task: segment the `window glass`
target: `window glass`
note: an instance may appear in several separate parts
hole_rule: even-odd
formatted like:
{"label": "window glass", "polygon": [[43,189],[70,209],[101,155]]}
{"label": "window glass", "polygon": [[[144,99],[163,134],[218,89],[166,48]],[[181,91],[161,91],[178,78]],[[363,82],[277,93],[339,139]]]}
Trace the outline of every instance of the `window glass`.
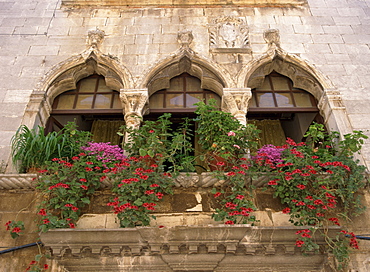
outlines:
{"label": "window glass", "polygon": [[66,109],[72,109],[74,104],[75,98],[75,94],[71,95],[63,95],[58,98],[58,102],[57,109],[63,110]]}
{"label": "window glass", "polygon": [[95,99],[94,108],[99,109],[110,108],[111,100],[111,95],[109,94],[98,94]]}
{"label": "window glass", "polygon": [[79,95],[77,98],[76,109],[90,109],[92,108],[93,96],[91,95]]}
{"label": "window glass", "polygon": [[274,77],[271,77],[274,90],[290,90],[290,88],[288,84],[289,80],[288,78],[282,77],[272,76]]}
{"label": "window glass", "polygon": [[181,92],[183,91],[183,87],[184,83],[182,79],[183,78],[178,77],[174,77],[176,78],[171,79],[170,84],[170,89],[168,89],[172,92]]}
{"label": "window glass", "polygon": [[271,93],[257,93],[257,99],[259,107],[275,107],[274,101],[273,98],[273,94]]}
{"label": "window glass", "polygon": [[310,95],[307,93],[294,93],[294,97],[297,107],[313,107]]}
{"label": "window glass", "polygon": [[94,92],[96,88],[96,84],[97,78],[93,78],[95,77],[91,78],[87,78],[80,81],[80,85],[78,91],[81,92]]}
{"label": "window glass", "polygon": [[203,97],[203,95],[201,94],[186,94],[186,107],[189,108],[195,108],[198,106],[194,105],[194,104],[198,102],[202,101]]}
{"label": "window glass", "polygon": [[293,101],[292,100],[291,93],[275,93],[276,100],[277,102],[277,106],[280,107],[294,107]]}
{"label": "window glass", "polygon": [[166,107],[169,108],[183,108],[184,106],[184,95],[182,94],[167,94]]}

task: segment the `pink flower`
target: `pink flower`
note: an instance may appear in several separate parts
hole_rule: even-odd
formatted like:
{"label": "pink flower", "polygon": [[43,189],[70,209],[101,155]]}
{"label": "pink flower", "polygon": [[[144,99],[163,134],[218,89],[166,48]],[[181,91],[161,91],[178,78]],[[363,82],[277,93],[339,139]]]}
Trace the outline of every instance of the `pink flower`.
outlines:
{"label": "pink flower", "polygon": [[235,132],[231,131],[230,132],[229,131],[227,135],[230,136],[235,136],[236,135]]}
{"label": "pink flower", "polygon": [[235,147],[239,149],[240,149],[240,146],[235,144],[232,146]]}

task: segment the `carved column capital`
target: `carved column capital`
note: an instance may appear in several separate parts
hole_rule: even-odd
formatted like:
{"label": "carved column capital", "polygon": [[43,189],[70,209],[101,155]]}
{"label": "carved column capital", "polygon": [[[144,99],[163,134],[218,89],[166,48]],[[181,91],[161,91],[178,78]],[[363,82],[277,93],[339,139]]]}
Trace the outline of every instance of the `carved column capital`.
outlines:
{"label": "carved column capital", "polygon": [[140,124],[140,118],[143,114],[144,108],[148,101],[148,89],[122,89],[120,94],[120,98],[123,104],[124,108],[126,125],[130,127],[138,127]]}
{"label": "carved column capital", "polygon": [[230,112],[233,116],[239,120],[241,124],[246,125],[246,115],[248,108],[249,100],[251,99],[252,93],[250,88],[224,88],[223,91],[223,107],[226,111]]}

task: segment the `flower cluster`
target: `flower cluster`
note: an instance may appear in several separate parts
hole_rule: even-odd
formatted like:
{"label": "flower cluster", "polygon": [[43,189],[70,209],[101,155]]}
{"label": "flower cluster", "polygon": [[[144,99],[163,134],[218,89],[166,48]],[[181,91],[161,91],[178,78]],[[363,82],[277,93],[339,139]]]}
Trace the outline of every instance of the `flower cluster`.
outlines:
{"label": "flower cluster", "polygon": [[[215,188],[211,189],[214,197],[220,206],[212,216],[217,221],[225,221],[225,224],[233,225],[234,224],[244,224],[256,221],[256,219],[253,213],[256,209],[256,208],[253,202],[253,198],[251,188],[246,187],[247,181],[249,179],[247,172],[249,168],[245,160],[247,159],[243,158],[238,160],[238,164],[233,167],[231,171],[225,173],[227,186],[225,186],[219,190]],[[219,175],[224,174],[219,172]]]}
{"label": "flower cluster", "polygon": [[91,155],[96,155],[96,159],[103,162],[103,163],[115,161],[119,161],[125,159],[125,157],[123,153],[123,150],[117,145],[111,145],[109,142],[105,143],[101,142],[97,143],[95,142],[89,142],[87,146],[82,147],[81,149],[85,151],[89,151],[90,156]]}
{"label": "flower cluster", "polygon": [[39,272],[46,271],[49,267],[49,265],[44,263],[43,261],[45,257],[45,255],[41,254],[37,254],[39,255],[36,255],[34,260],[31,261],[25,271],[32,272]]}
{"label": "flower cluster", "polygon": [[120,220],[122,227],[133,227],[139,225],[149,225],[150,219],[154,217],[149,213],[155,210],[156,203],[163,198],[164,194],[172,193],[172,184],[171,174],[164,171],[163,166],[158,165],[156,160],[161,160],[161,156],[158,155],[153,157],[147,156],[130,157],[124,160],[124,165],[111,178],[115,181],[112,190],[117,196],[110,202],[106,205],[113,207],[114,212]]}
{"label": "flower cluster", "polygon": [[23,221],[17,221],[11,220],[13,221],[8,221],[5,225],[7,231],[10,231],[10,234],[13,239],[18,237],[21,233],[21,231],[25,229]]}
{"label": "flower cluster", "polygon": [[38,224],[41,231],[45,231],[51,228],[74,228],[83,208],[90,203],[90,197],[95,191],[101,187],[101,182],[107,178],[108,174],[116,172],[121,165],[121,160],[124,159],[122,149],[118,149],[116,145],[109,148],[110,144],[100,143],[91,144],[87,147],[83,147],[84,151],[72,157],[70,160],[62,158],[55,158],[48,162],[45,170],[40,171],[37,188],[46,194],[47,199],[41,203],[39,211],[40,219]]}

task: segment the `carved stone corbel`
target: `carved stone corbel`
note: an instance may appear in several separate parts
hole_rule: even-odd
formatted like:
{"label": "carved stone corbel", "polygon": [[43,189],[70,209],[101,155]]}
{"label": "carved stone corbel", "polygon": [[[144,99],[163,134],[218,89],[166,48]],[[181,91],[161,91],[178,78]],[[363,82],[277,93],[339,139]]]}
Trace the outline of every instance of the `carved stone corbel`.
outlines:
{"label": "carved stone corbel", "polygon": [[224,88],[223,93],[223,108],[227,111],[231,113],[236,119],[238,119],[241,124],[246,125],[246,115],[248,108],[249,100],[251,99],[252,93],[250,88]]}
{"label": "carved stone corbel", "polygon": [[126,89],[121,91],[120,98],[124,106],[126,126],[134,128],[138,128],[140,126],[141,118],[143,114],[144,108],[148,100],[148,89]]}

